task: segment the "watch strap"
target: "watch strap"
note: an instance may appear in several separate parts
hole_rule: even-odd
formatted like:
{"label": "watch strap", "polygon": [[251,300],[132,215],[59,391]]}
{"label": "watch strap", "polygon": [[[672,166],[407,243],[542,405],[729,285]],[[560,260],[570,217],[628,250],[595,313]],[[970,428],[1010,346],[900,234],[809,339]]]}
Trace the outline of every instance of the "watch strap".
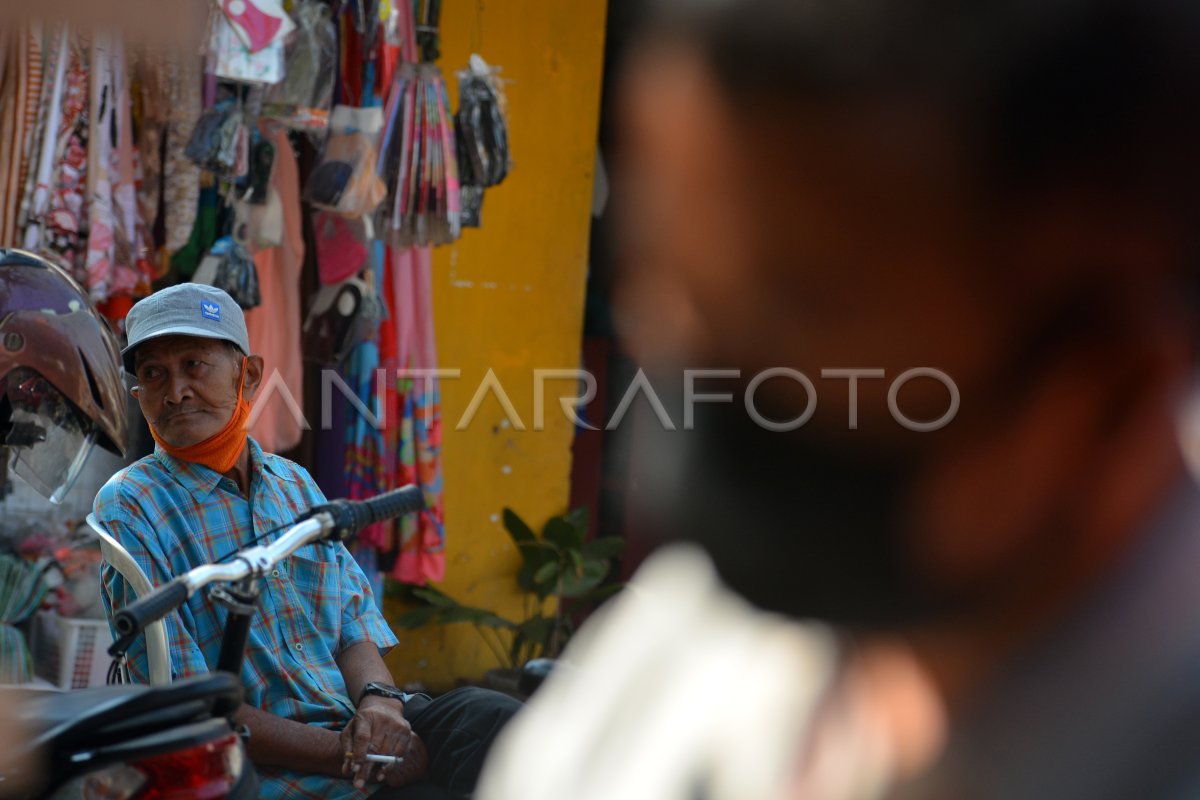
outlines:
{"label": "watch strap", "polygon": [[371,695],[394,699],[404,702],[406,698],[407,694],[395,686],[378,682],[369,682],[364,687],[356,704],[360,705],[367,696]]}

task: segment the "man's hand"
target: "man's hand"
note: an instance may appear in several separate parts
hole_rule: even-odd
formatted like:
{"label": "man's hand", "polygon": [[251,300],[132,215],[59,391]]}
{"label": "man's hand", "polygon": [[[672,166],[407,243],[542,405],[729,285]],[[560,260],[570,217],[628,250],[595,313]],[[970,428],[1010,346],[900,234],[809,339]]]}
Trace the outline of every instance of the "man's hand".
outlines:
{"label": "man's hand", "polygon": [[[341,742],[344,754],[343,773],[352,778],[355,786],[360,789],[373,782],[386,781],[391,785],[405,785],[419,779],[424,773],[427,760],[423,743],[414,748],[409,746],[414,740],[419,743],[403,713],[401,701],[368,695],[363,701],[354,717],[341,733]],[[380,764],[365,760],[368,754],[401,756],[406,760],[396,765]]]}
{"label": "man's hand", "polygon": [[407,751],[403,754],[404,758],[403,762],[394,766],[387,767],[385,771],[378,776],[390,786],[398,788],[417,781],[424,776],[428,767],[428,755],[425,745],[417,734],[413,733],[410,739]]}

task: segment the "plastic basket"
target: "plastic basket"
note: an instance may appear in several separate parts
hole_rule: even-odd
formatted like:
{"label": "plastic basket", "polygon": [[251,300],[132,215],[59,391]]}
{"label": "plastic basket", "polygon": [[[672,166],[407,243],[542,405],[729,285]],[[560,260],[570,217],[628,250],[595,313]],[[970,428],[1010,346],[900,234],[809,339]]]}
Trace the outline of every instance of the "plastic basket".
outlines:
{"label": "plastic basket", "polygon": [[112,641],[108,622],[103,620],[75,619],[66,618],[61,621],[60,634],[60,660],[59,685],[63,688],[83,688],[105,684],[111,659],[106,652]]}
{"label": "plastic basket", "polygon": [[64,689],[74,689],[105,685],[111,660],[106,651],[112,640],[107,620],[65,618],[53,613],[40,612],[35,616],[32,646],[36,674]]}

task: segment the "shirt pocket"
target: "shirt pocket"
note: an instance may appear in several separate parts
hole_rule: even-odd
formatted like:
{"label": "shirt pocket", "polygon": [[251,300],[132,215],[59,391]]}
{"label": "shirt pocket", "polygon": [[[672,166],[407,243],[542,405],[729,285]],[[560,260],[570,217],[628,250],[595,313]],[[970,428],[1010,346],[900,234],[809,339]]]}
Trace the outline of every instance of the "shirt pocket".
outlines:
{"label": "shirt pocket", "polygon": [[[285,597],[292,596],[286,604],[292,608],[280,609],[281,615],[290,619],[290,625],[294,627],[294,635],[307,639],[311,647],[317,638],[331,653],[335,652],[339,634],[341,613],[338,586],[337,566],[333,560],[316,560],[293,554],[286,563],[287,575],[283,580],[290,585],[285,587]],[[310,659],[318,656],[315,651],[307,654]]]}
{"label": "shirt pocket", "polygon": [[298,555],[292,555],[286,563],[287,573],[293,586],[300,596],[306,607],[314,605],[318,608],[324,605],[323,601],[327,592],[327,583],[335,566],[332,562],[325,560],[320,561]]}

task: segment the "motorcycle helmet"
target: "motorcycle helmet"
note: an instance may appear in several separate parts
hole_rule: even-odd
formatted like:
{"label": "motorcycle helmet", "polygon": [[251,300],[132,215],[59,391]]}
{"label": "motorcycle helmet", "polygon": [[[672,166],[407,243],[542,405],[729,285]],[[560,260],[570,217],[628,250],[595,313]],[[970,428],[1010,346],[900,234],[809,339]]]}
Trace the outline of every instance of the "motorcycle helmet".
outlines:
{"label": "motorcycle helmet", "polygon": [[8,467],[54,503],[60,502],[78,475],[96,442],[118,455],[124,455],[128,436],[125,397],[118,343],[107,323],[95,310],[84,291],[66,272],[44,259],[24,251],[0,248],[0,448],[6,451]]}

